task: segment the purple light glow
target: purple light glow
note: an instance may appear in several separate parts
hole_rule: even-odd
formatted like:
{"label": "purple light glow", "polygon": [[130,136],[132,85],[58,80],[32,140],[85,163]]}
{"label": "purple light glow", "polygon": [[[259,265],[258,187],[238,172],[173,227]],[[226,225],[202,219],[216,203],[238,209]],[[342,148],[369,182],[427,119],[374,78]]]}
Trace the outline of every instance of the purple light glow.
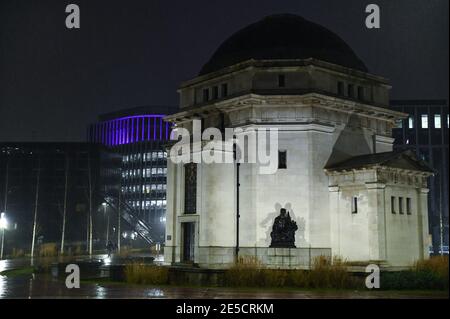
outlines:
{"label": "purple light glow", "polygon": [[109,146],[114,146],[144,141],[159,140],[167,140],[169,137],[170,123],[165,123],[163,120],[164,115],[136,115],[105,121],[93,126],[92,131],[92,137],[93,141]]}

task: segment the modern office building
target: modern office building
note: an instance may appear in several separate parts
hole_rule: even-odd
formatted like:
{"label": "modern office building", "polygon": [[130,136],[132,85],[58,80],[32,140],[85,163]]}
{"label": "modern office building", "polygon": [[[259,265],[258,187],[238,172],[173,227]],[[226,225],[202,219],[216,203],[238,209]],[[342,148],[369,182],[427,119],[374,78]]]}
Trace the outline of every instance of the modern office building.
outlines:
{"label": "modern office building", "polygon": [[[73,246],[75,242],[81,247],[71,247],[82,252],[86,252],[89,233],[89,211],[91,206],[95,225],[103,224],[102,216],[97,213],[98,199],[94,196],[90,206],[89,189],[90,184],[94,193],[99,185],[100,150],[97,146],[86,143],[67,143],[9,142],[0,144],[0,211],[5,212],[10,223],[5,238],[5,255],[13,254],[13,249],[29,254],[31,246],[34,220],[36,215],[36,253],[39,253],[39,245],[45,243],[56,243],[58,247],[61,242],[64,216],[66,211],[65,230],[65,246]],[[93,235],[94,243],[103,238],[102,228],[95,227]]]}
{"label": "modern office building", "polygon": [[142,106],[101,115],[98,122],[89,128],[89,141],[104,145],[110,152],[119,156],[119,161],[114,163],[108,162],[103,163],[102,177],[105,182],[103,186],[106,194],[120,194],[121,198],[133,211],[133,215],[151,226],[152,230],[153,241],[163,243],[165,228],[167,156],[164,146],[170,138],[170,124],[163,121],[163,117],[170,112],[171,107]]}
{"label": "modern office building", "polygon": [[407,118],[399,122],[397,127],[393,129],[393,136],[395,139],[394,149],[412,149],[416,153],[417,157],[427,162],[436,172],[435,176],[430,177],[429,184],[430,191],[429,202],[429,225],[432,236],[432,248],[435,254],[438,254],[442,245],[447,247],[448,253],[448,223],[449,203],[448,199],[449,187],[448,179],[449,175],[449,111],[447,101],[443,100],[392,100],[390,103],[392,109],[409,114]]}

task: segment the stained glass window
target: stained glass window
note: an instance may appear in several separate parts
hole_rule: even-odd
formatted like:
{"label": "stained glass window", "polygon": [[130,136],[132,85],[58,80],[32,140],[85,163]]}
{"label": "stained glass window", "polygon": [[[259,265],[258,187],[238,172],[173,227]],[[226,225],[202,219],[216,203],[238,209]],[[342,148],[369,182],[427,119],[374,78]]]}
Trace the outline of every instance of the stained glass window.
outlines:
{"label": "stained glass window", "polygon": [[196,201],[197,171],[197,167],[196,163],[189,163],[185,165],[185,214],[192,214],[196,213]]}

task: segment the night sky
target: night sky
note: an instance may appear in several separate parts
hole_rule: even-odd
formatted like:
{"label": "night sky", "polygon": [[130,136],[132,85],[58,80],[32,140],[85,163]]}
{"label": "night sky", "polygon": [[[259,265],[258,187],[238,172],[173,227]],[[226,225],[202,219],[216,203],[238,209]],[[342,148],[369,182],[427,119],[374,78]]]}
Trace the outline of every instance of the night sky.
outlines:
{"label": "night sky", "polygon": [[[448,99],[448,0],[388,1],[252,0],[153,1],[149,0],[118,1],[80,0],[63,1],[59,0],[0,0],[0,141],[84,141],[87,124],[95,121],[99,114],[125,108],[144,105],[178,105],[178,96],[176,90],[181,82],[194,77],[219,45],[235,31],[270,14],[293,13],[331,29],[346,41],[366,64],[371,72],[389,78],[392,85],[391,99]],[[367,29],[364,24],[365,5],[375,3],[381,7],[381,30]],[[81,12],[81,30],[65,28],[65,6],[71,3],[79,4]]]}

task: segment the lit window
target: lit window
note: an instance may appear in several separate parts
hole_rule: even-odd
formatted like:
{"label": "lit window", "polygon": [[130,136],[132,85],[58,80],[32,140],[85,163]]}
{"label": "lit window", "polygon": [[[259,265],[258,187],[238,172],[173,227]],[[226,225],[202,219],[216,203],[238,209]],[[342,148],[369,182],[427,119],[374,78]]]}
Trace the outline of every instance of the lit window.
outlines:
{"label": "lit window", "polygon": [[424,128],[428,128],[428,115],[426,114],[422,114],[421,117],[421,127]]}
{"label": "lit window", "polygon": [[434,117],[434,127],[437,128],[441,128],[441,118],[440,114],[435,114]]}
{"label": "lit window", "polygon": [[413,116],[409,116],[408,121],[408,128],[414,128],[414,120]]}
{"label": "lit window", "polygon": [[352,204],[351,211],[352,209],[352,214],[356,214],[358,211],[358,200],[356,196],[352,197]]}

